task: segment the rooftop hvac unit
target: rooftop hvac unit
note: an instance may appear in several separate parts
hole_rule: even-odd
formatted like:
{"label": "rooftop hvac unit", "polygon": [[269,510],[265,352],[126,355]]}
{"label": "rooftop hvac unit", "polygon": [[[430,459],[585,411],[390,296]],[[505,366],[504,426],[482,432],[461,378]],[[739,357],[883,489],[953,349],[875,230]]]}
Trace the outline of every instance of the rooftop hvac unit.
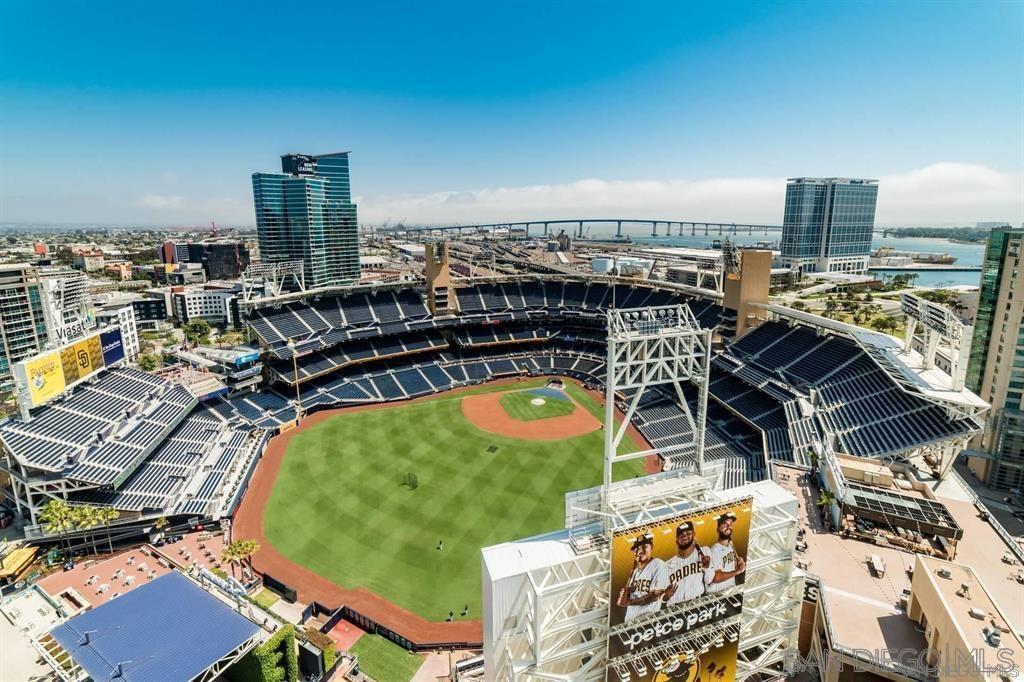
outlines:
{"label": "rooftop hvac unit", "polygon": [[986,612],[981,609],[976,607],[972,607],[969,611],[970,616],[977,619],[984,620],[986,616]]}
{"label": "rooftop hvac unit", "polygon": [[936,572],[939,576],[946,579],[952,579],[952,574],[950,570],[946,568],[941,568]]}

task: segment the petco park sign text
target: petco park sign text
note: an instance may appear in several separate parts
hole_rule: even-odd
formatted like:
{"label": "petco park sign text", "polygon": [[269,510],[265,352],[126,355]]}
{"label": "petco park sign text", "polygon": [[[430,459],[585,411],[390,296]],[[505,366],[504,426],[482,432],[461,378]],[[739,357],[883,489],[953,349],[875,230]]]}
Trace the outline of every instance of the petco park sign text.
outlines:
{"label": "petco park sign text", "polygon": [[736,595],[729,599],[725,599],[666,617],[617,634],[617,638],[621,644],[614,653],[616,657],[631,653],[639,647],[645,647],[661,641],[687,633],[701,626],[710,624],[740,613],[742,602],[741,595]]}

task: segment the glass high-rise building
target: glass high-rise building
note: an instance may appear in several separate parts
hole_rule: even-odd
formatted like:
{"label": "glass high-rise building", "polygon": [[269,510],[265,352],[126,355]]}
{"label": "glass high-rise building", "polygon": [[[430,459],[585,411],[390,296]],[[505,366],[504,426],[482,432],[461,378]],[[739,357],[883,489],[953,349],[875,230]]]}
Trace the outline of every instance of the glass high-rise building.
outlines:
{"label": "glass high-rise building", "polygon": [[351,202],[348,151],[321,155],[290,154],[282,155],[282,173],[254,173],[252,177],[256,219],[261,261],[266,263],[303,260],[306,288],[315,288],[350,284],[359,279],[359,270],[357,206]]}
{"label": "glass high-rise building", "polygon": [[983,450],[985,458],[972,461],[972,469],[994,489],[1019,495],[1024,491],[1024,369],[1024,283],[1020,268],[1021,253],[1024,248],[1024,230],[1005,227],[991,230],[983,263],[978,304],[967,374],[967,386],[992,405],[990,424],[987,430]]}
{"label": "glass high-rise building", "polygon": [[781,251],[784,264],[798,268],[803,272],[846,272],[861,273],[867,270],[873,229],[878,188],[877,180],[842,178],[793,178],[788,180],[785,205]]}

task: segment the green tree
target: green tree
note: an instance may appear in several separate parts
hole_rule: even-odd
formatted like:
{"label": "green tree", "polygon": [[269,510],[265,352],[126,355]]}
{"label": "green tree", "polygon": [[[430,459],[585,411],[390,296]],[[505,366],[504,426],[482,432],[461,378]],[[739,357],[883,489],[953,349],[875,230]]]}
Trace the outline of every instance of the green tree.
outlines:
{"label": "green tree", "polygon": [[826,507],[830,505],[834,502],[835,498],[833,494],[829,491],[825,490],[821,490],[817,504],[821,507]]}
{"label": "green tree", "polygon": [[96,552],[94,528],[98,525],[99,521],[97,511],[95,508],[88,506],[74,506],[71,511],[73,523],[77,529],[83,531],[83,535],[88,538],[92,553]]}
{"label": "green tree", "polygon": [[234,575],[234,565],[238,565],[242,568],[243,579],[247,573],[250,578],[253,574],[252,557],[261,548],[260,544],[253,540],[243,539],[239,539],[231,542],[222,550],[222,560],[228,562],[232,567],[232,575]]}
{"label": "green tree", "polygon": [[233,578],[235,574],[235,566],[241,564],[242,560],[241,550],[238,544],[238,541],[234,541],[223,547],[221,554],[221,560],[229,565],[231,569],[231,574]]}
{"label": "green tree", "polygon": [[39,518],[44,525],[45,532],[50,533],[58,533],[60,540],[60,544],[63,550],[65,543],[65,534],[73,528],[74,524],[70,507],[62,500],[56,499],[52,499],[43,507],[40,513]]}
{"label": "green tree", "polygon": [[871,321],[870,326],[878,331],[885,333],[889,333],[894,331],[897,329],[898,325],[897,321],[893,318],[888,316],[876,317]]}
{"label": "green tree", "polygon": [[254,568],[252,562],[253,555],[260,550],[261,546],[259,543],[253,540],[242,540],[240,552],[243,560],[248,567],[249,578],[251,579],[254,574]]}
{"label": "green tree", "polygon": [[796,300],[792,302],[790,307],[796,310],[801,310],[801,311],[806,309],[806,304],[800,300]]}
{"label": "green tree", "polygon": [[191,345],[205,344],[209,343],[211,328],[209,324],[206,320],[200,318],[182,325],[182,330],[186,339]]}
{"label": "green tree", "polygon": [[120,517],[120,513],[113,507],[100,507],[97,510],[100,521],[104,524],[107,533],[108,543],[110,553],[113,553],[112,540],[110,528],[110,523],[116,520]]}
{"label": "green tree", "polygon": [[826,301],[825,308],[825,317],[829,318],[833,317],[839,308],[839,305],[834,299],[830,298]]}
{"label": "green tree", "polygon": [[139,356],[139,367],[144,371],[149,372],[155,370],[158,364],[158,358],[154,355],[149,353],[145,353]]}

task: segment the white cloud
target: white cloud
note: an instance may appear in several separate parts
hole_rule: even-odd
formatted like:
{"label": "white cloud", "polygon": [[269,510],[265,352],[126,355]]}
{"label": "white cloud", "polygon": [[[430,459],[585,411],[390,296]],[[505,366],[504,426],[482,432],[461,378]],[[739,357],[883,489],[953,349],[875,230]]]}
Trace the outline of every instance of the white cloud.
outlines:
{"label": "white cloud", "polygon": [[185,202],[183,197],[170,195],[146,194],[138,199],[138,204],[146,208],[162,210],[174,210],[182,208]]}
{"label": "white cloud", "polygon": [[976,221],[1005,220],[1015,224],[1021,221],[1024,208],[1024,190],[1021,177],[1002,173],[982,165],[961,163],[938,163],[911,172],[881,177],[878,207],[878,222],[926,224],[930,222],[972,224]]}
{"label": "white cloud", "polygon": [[[358,198],[361,222],[404,221],[410,224],[478,223],[565,218],[621,218],[741,222],[781,224],[786,182],[785,177],[742,177],[695,180],[661,180],[623,181],[584,179],[569,183],[460,190],[420,194],[370,195]],[[876,222],[881,225],[929,225],[972,224],[978,220],[1008,220],[1015,223],[1024,218],[1024,194],[1020,178],[980,165],[961,163],[939,163],[905,173],[881,176]]]}

